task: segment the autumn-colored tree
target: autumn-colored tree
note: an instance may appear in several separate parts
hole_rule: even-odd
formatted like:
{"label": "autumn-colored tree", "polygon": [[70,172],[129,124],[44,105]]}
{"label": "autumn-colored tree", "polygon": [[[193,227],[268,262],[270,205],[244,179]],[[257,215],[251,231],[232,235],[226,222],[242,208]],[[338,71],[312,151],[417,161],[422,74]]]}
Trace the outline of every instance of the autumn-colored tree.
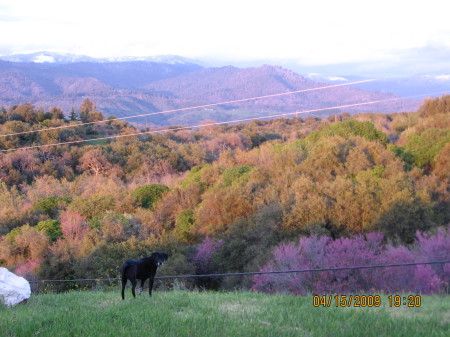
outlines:
{"label": "autumn-colored tree", "polygon": [[[37,261],[41,259],[48,248],[49,243],[49,239],[46,234],[35,228],[28,225],[24,225],[13,230],[3,238],[2,243],[3,248],[0,251],[0,260],[5,261],[7,265],[16,266],[26,263],[29,261]],[[32,270],[26,270],[26,272],[32,272]]]}
{"label": "autumn-colored tree", "polygon": [[79,108],[80,114],[80,118],[81,122],[86,123],[90,123],[98,121],[104,120],[104,118],[102,112],[96,110],[96,103],[92,101],[88,98],[86,98],[82,103]]}
{"label": "autumn-colored tree", "polygon": [[31,104],[22,104],[10,108],[7,114],[8,119],[12,121],[19,121],[27,123],[36,123],[38,120],[38,114],[36,110],[35,112],[35,106]]}
{"label": "autumn-colored tree", "polygon": [[431,98],[425,99],[424,103],[420,107],[418,111],[421,117],[427,117],[439,114],[450,114],[450,95],[444,95],[441,97]]}
{"label": "autumn-colored tree", "polygon": [[448,142],[439,153],[436,158],[434,167],[433,172],[442,179],[446,179],[450,182],[450,142]]}
{"label": "autumn-colored tree", "polygon": [[133,236],[136,236],[139,231],[139,228],[137,224],[132,222],[128,216],[128,218],[123,215],[110,212],[105,215],[99,222],[100,227],[101,239],[108,243],[114,243],[128,241],[126,240]]}
{"label": "autumn-colored tree", "polygon": [[84,153],[80,159],[80,163],[78,167],[80,170],[87,171],[95,175],[105,175],[114,167],[106,158],[103,154],[100,149],[94,148]]}
{"label": "autumn-colored tree", "polygon": [[251,202],[242,192],[238,186],[233,186],[223,189],[214,188],[204,194],[202,198],[202,202],[194,214],[197,221],[196,228],[197,232],[204,235],[219,233],[223,231],[234,223],[234,221],[251,213],[253,209]]}
{"label": "autumn-colored tree", "polygon": [[20,225],[22,220],[22,211],[24,203],[24,197],[20,193],[15,186],[9,188],[4,182],[0,182],[0,235],[4,235],[14,228]]}

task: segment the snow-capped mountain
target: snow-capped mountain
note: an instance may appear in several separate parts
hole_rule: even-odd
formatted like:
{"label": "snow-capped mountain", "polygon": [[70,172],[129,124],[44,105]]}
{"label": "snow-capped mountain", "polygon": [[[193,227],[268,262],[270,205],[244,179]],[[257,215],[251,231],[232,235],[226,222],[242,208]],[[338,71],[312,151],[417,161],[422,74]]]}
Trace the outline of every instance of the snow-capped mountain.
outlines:
{"label": "snow-capped mountain", "polygon": [[61,64],[83,62],[98,62],[97,59],[87,56],[83,55],[79,55],[67,53],[59,53],[51,52],[42,51],[33,53],[29,54],[16,54],[4,56],[0,56],[0,60],[12,62],[29,63],[56,63]]}
{"label": "snow-capped mountain", "polygon": [[426,75],[416,76],[425,80],[436,81],[449,81],[450,83],[450,75],[448,74],[442,74],[438,75]]}
{"label": "snow-capped mountain", "polygon": [[317,73],[310,73],[304,76],[304,77],[314,81],[323,82],[342,83],[349,82],[349,79],[346,78],[341,76],[330,76]]}
{"label": "snow-capped mountain", "polygon": [[[450,94],[450,75],[443,73],[445,74],[431,75],[418,75],[407,77],[375,78],[374,81],[357,84],[353,86],[366,90],[370,90],[385,93],[393,93],[402,97],[417,96],[419,98],[422,96],[440,96],[444,94]],[[339,84],[348,82],[364,80],[369,78],[351,75],[345,76],[324,75],[319,73],[310,73],[304,76],[304,77],[315,81],[334,84]]]}
{"label": "snow-capped mountain", "polygon": [[170,64],[174,65],[177,64],[192,64],[199,63],[189,59],[174,55],[141,56],[118,57],[98,58],[94,58],[89,56],[66,53],[49,52],[45,51],[41,51],[29,54],[17,54],[4,56],[0,56],[0,60],[12,62],[29,63],[45,63],[66,64],[82,62],[100,63],[119,62],[130,62],[139,61]]}
{"label": "snow-capped mountain", "polygon": [[159,63],[172,64],[182,64],[201,63],[180,56],[172,55],[157,55],[155,56],[139,56],[117,57],[112,57],[100,59],[97,59],[97,62],[128,62],[139,61]]}

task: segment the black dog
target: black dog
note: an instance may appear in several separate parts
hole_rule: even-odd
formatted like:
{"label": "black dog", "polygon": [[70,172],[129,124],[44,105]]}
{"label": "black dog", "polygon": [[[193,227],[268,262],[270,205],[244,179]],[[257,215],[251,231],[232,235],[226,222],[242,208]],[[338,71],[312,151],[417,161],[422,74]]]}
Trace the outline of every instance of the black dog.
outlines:
{"label": "black dog", "polygon": [[149,279],[149,295],[151,296],[154,280],[155,275],[158,267],[164,263],[164,261],[168,259],[168,255],[166,253],[156,252],[149,257],[147,257],[137,260],[129,260],[124,263],[121,270],[122,284],[122,299],[124,299],[124,292],[126,283],[129,278],[132,284],[132,293],[135,298],[135,290],[137,283],[137,279],[141,280],[141,285],[140,292],[141,294],[146,280]]}

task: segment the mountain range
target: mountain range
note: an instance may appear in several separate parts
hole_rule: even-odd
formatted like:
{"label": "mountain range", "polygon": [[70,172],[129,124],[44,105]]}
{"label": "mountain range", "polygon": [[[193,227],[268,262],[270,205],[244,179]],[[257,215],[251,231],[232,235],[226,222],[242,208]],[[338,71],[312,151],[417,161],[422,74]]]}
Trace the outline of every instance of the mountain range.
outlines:
{"label": "mountain range", "polygon": [[[13,55],[0,58],[0,106],[8,107],[16,104],[29,103],[45,109],[58,105],[67,113],[73,106],[76,110],[85,98],[95,101],[98,109],[108,115],[122,117],[231,101],[254,97],[321,87],[329,84],[348,83],[363,78],[355,76],[326,76],[318,74],[300,75],[283,67],[266,65],[248,68],[224,67],[204,67],[196,61],[176,56],[164,56],[96,59],[78,55],[41,52],[32,54]],[[128,121],[158,125],[178,124],[193,125],[205,120],[223,121],[347,105],[363,102],[394,99],[400,97],[450,91],[450,76],[417,76],[406,78],[380,79],[376,81],[269,98],[224,104],[150,116]],[[417,109],[421,96],[414,99],[394,100],[383,103],[350,108],[325,110],[314,114],[325,115],[343,112],[386,112],[409,111]]]}

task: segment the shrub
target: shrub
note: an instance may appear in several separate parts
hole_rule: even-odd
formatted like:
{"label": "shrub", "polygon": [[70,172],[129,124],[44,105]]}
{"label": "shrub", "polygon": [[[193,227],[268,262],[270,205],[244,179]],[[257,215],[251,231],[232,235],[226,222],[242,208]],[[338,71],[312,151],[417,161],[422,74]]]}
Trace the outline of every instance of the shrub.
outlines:
{"label": "shrub", "polygon": [[334,136],[340,136],[346,139],[350,138],[352,136],[360,136],[365,138],[371,141],[379,141],[384,144],[387,144],[387,137],[384,133],[377,130],[372,122],[368,121],[361,122],[356,120],[351,119],[342,122],[334,123],[323,129],[319,131],[313,132],[309,135],[307,139],[315,141],[322,138],[326,138]]}
{"label": "shrub", "polygon": [[42,212],[50,217],[54,217],[58,214],[58,209],[62,207],[71,201],[71,199],[67,197],[57,197],[52,196],[48,197],[44,197],[34,204],[34,209],[38,211],[42,211]]}
{"label": "shrub", "polygon": [[[435,234],[431,235],[426,233],[417,232],[417,241],[416,248],[417,260],[422,261],[430,260],[437,261],[450,260],[450,227],[445,228],[438,228]],[[450,263],[448,264],[436,264],[428,266],[435,272],[437,277],[440,281],[442,286],[445,286],[449,291],[450,279]]]}
{"label": "shrub", "polygon": [[[356,236],[332,241],[330,238],[313,235],[309,237],[302,237],[297,244],[281,244],[274,250],[272,258],[260,271],[316,269],[335,267],[342,267],[421,262],[450,259],[450,226],[446,230],[440,229],[433,235],[417,233],[417,244],[409,248],[404,246],[394,247],[390,245],[383,245],[383,235],[378,233],[370,233],[363,236]],[[444,264],[378,268],[374,269],[356,269],[332,271],[283,274],[266,274],[253,276],[253,289],[258,291],[271,292],[291,292],[296,294],[317,293],[325,294],[338,293],[376,292],[380,291],[397,293],[402,292],[428,293],[448,292],[450,280],[450,263]]]}
{"label": "shrub", "polygon": [[40,221],[35,228],[46,233],[52,241],[56,241],[58,238],[62,236],[61,226],[59,221],[57,220],[47,220],[43,221]]}
{"label": "shrub", "polygon": [[148,185],[141,186],[135,189],[132,194],[139,206],[145,208],[153,208],[153,206],[161,197],[165,192],[169,191],[169,188],[167,186],[160,184],[152,184]]}
{"label": "shrub", "polygon": [[[217,265],[214,260],[213,256],[220,248],[223,244],[223,240],[215,241],[210,238],[211,237],[206,237],[197,247],[195,253],[191,258],[192,263],[195,267],[196,274],[207,274],[217,272]],[[195,281],[196,286],[202,289],[217,289],[221,283],[219,278],[209,278],[196,278]]]}
{"label": "shrub", "polygon": [[82,216],[88,220],[94,217],[99,216],[110,210],[114,210],[115,206],[115,199],[111,196],[93,196],[89,198],[76,197],[67,209],[69,210],[77,212]]}
{"label": "shrub", "polygon": [[436,158],[439,153],[450,140],[450,130],[427,129],[421,135],[413,133],[408,136],[408,142],[405,147],[405,151],[409,153],[413,156],[415,164],[419,167],[424,167],[427,165],[434,164]]}
{"label": "shrub", "polygon": [[400,158],[403,162],[403,166],[406,171],[410,171],[412,168],[414,164],[414,156],[410,153],[406,151],[403,147],[393,145],[390,148],[394,154]]}
{"label": "shrub", "polygon": [[252,166],[248,165],[244,165],[242,166],[229,168],[225,170],[222,174],[222,181],[224,186],[229,186],[231,185],[252,170]]}

